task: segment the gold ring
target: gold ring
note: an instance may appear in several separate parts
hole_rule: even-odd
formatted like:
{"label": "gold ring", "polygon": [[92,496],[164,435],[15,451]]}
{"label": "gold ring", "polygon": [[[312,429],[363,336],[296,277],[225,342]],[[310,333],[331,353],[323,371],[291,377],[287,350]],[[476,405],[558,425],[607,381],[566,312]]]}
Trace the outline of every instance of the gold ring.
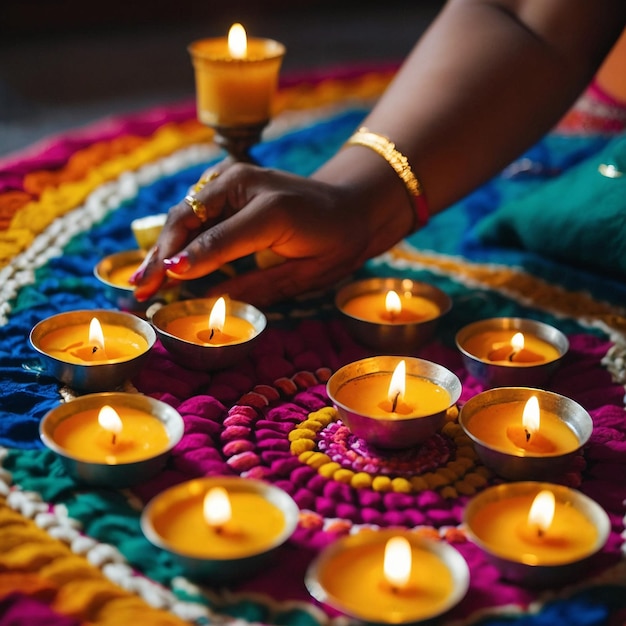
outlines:
{"label": "gold ring", "polygon": [[198,219],[203,223],[208,219],[208,214],[206,206],[199,200],[194,196],[189,194],[185,196],[184,201],[192,210]]}

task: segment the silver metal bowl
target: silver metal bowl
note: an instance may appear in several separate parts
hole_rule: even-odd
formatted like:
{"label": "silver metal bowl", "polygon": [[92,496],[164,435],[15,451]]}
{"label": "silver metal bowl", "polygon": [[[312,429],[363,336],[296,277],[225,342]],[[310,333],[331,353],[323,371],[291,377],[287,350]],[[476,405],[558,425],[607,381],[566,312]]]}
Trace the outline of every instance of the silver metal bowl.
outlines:
{"label": "silver metal bowl", "polygon": [[[560,365],[563,358],[569,350],[569,342],[566,336],[559,330],[548,324],[530,319],[503,317],[486,319],[469,324],[460,330],[456,336],[456,346],[461,353],[464,365],[471,376],[487,387],[512,386],[519,386],[538,387],[545,383]],[[548,362],[534,363],[518,363],[514,367],[481,359],[467,351],[466,346],[468,339],[478,333],[498,330],[511,330],[528,334],[532,334],[555,347],[559,354],[558,358]]]}
{"label": "silver metal bowl", "polygon": [[175,361],[187,368],[197,370],[214,370],[226,368],[236,363],[246,357],[265,328],[267,323],[266,316],[252,305],[234,300],[229,300],[229,314],[245,319],[254,327],[254,334],[250,339],[237,343],[219,346],[197,344],[173,335],[166,330],[169,323],[176,319],[186,316],[201,315],[206,315],[207,321],[217,298],[205,298],[180,301],[165,305],[156,310],[151,319],[152,324],[162,344]]}
{"label": "silver metal bowl", "polygon": [[[571,399],[556,393],[534,388],[520,387],[499,387],[479,393],[471,398],[460,408],[459,423],[468,437],[472,440],[474,448],[483,463],[501,477],[511,480],[543,480],[560,475],[570,469],[575,458],[591,436],[593,428],[593,422],[588,412],[580,405]],[[472,431],[472,417],[487,406],[504,403],[525,402],[533,395],[538,397],[541,408],[559,416],[578,438],[579,447],[565,454],[538,454],[525,451],[518,454],[501,450],[487,444],[476,437]]]}
{"label": "silver metal bowl", "polygon": [[[351,283],[340,289],[335,297],[335,305],[341,313],[347,330],[359,343],[384,353],[408,355],[427,342],[433,335],[442,317],[452,308],[452,300],[446,293],[434,286],[409,279],[391,278],[372,278]],[[401,324],[378,323],[358,318],[348,314],[344,310],[345,304],[354,297],[369,293],[385,293],[391,289],[399,293],[408,293],[428,299],[438,306],[440,312],[437,317],[420,322]]]}
{"label": "silver metal bowl", "polygon": [[[172,449],[183,438],[184,424],[181,416],[173,407],[159,400],[137,393],[109,392],[84,395],[62,404],[48,412],[41,421],[39,427],[40,437],[45,446],[58,455],[67,473],[78,481],[94,485],[115,488],[121,488],[140,483],[154,476],[163,468]],[[105,405],[122,405],[151,414],[163,424],[169,437],[169,444],[164,450],[149,458],[127,463],[112,464],[81,460],[63,448],[55,441],[54,432],[60,423],[79,412],[100,408]]]}
{"label": "silver metal bowl", "polygon": [[[607,513],[593,500],[579,491],[555,484],[540,482],[527,481],[496,485],[485,490],[470,500],[463,511],[463,523],[471,541],[480,547],[490,560],[499,570],[504,579],[529,587],[544,589],[572,582],[584,576],[594,555],[602,549],[607,542],[611,529],[611,524]],[[591,547],[587,556],[577,561],[557,564],[541,564],[533,565],[519,560],[513,560],[499,555],[484,541],[477,536],[474,527],[475,514],[488,503],[522,495],[534,495],[547,488],[554,493],[556,500],[567,504],[577,509],[584,514],[598,531],[597,541]]]}
{"label": "silver metal bowl", "polygon": [[[130,313],[113,310],[99,309],[95,310],[77,310],[54,315],[36,324],[28,337],[32,347],[39,353],[45,372],[68,386],[83,391],[107,391],[114,390],[136,374],[156,341],[156,334],[149,323]],[[71,363],[46,353],[41,346],[42,338],[52,331],[68,326],[83,324],[87,327],[94,316],[102,323],[123,326],[134,331],[146,341],[147,347],[144,353],[121,362],[84,364]]]}
{"label": "silver metal bowl", "polygon": [[[276,550],[290,538],[298,523],[299,509],[295,502],[284,490],[263,481],[247,478],[218,476],[194,479],[169,488],[153,498],[146,506],[141,517],[141,527],[144,534],[150,542],[169,553],[191,579],[210,583],[225,584],[247,578],[267,565],[275,554]],[[214,486],[222,486],[229,492],[257,492],[283,512],[285,523],[284,528],[276,537],[273,543],[268,549],[242,557],[225,558],[200,556],[181,552],[167,542],[159,532],[159,520],[168,510],[187,500],[205,494]]]}
{"label": "silver metal bowl", "polygon": [[116,252],[104,258],[94,267],[94,275],[104,286],[106,297],[120,309],[142,315],[154,302],[169,302],[177,299],[181,290],[180,285],[166,286],[160,289],[154,296],[143,302],[138,301],[134,295],[134,288],[130,283],[124,286],[111,281],[114,272],[121,268],[131,265],[139,266],[147,254],[145,250],[139,249]]}
{"label": "silver metal bowl", "polygon": [[327,393],[336,408],[341,419],[352,433],[374,446],[389,449],[405,449],[422,443],[440,430],[445,422],[447,409],[433,414],[419,417],[396,419],[386,419],[356,412],[349,407],[337,401],[337,392],[344,384],[353,379],[379,373],[392,373],[400,360],[405,360],[407,377],[414,377],[426,379],[444,388],[450,395],[449,408],[456,403],[461,394],[462,388],[460,380],[451,372],[444,367],[429,361],[413,357],[377,356],[353,362],[337,370],[327,382]]}
{"label": "silver metal bowl", "polygon": [[[467,563],[458,551],[444,541],[435,541],[421,537],[414,532],[400,531],[396,529],[380,529],[375,532],[364,531],[337,539],[321,551],[319,555],[310,565],[305,576],[305,584],[311,596],[321,603],[363,623],[374,624],[416,624],[431,620],[447,612],[459,603],[465,596],[469,587],[470,575]],[[324,574],[332,572],[336,557],[346,551],[365,549],[373,543],[384,544],[391,538],[401,534],[415,547],[435,554],[448,569],[453,580],[453,589],[445,604],[440,610],[427,615],[419,608],[419,596],[415,601],[415,616],[386,616],[380,619],[373,619],[367,609],[367,603],[363,602],[363,612],[359,613],[353,609],[346,606],[346,599],[338,597],[324,585]]]}

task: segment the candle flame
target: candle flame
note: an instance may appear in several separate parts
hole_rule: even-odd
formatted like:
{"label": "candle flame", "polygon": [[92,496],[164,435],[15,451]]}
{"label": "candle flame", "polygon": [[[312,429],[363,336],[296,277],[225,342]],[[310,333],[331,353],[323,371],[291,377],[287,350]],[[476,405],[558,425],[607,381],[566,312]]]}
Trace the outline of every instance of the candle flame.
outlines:
{"label": "candle flame", "polygon": [[554,517],[555,507],[555,496],[551,491],[545,490],[541,490],[534,499],[528,515],[528,522],[529,526],[537,528],[539,534],[545,533],[552,523]]}
{"label": "candle flame", "polygon": [[226,314],[226,305],[224,297],[219,297],[212,308],[209,318],[209,329],[212,331],[218,330],[222,332],[224,327]]}
{"label": "candle flame", "polygon": [[230,500],[227,491],[222,487],[213,487],[207,493],[204,499],[203,506],[204,517],[207,523],[214,528],[219,529],[231,519],[232,514]]}
{"label": "candle flame", "polygon": [[403,400],[405,391],[406,380],[406,362],[402,359],[397,365],[392,375],[388,391],[388,398],[394,408],[400,400]]}
{"label": "candle flame", "polygon": [[522,424],[527,433],[531,435],[537,432],[540,427],[540,410],[537,396],[533,395],[527,401],[524,408],[522,418]]}
{"label": "candle flame", "polygon": [[103,429],[115,435],[119,434],[123,427],[121,419],[119,415],[114,408],[108,405],[101,406],[98,416],[98,423]]}
{"label": "candle flame", "polygon": [[402,312],[402,306],[400,298],[396,291],[390,290],[386,293],[385,304],[386,310],[392,317]]}
{"label": "candle flame", "polygon": [[525,343],[524,335],[520,331],[519,333],[514,334],[510,340],[511,346],[514,352],[518,352],[524,349]]}
{"label": "candle flame", "polygon": [[385,547],[383,568],[385,580],[391,585],[393,589],[402,589],[406,587],[409,581],[412,567],[412,553],[410,543],[405,537],[399,536],[395,536],[388,540]]}
{"label": "candle flame", "polygon": [[94,317],[91,320],[89,328],[89,344],[93,346],[95,350],[98,349],[104,351],[104,337],[102,327],[98,319]]}
{"label": "candle flame", "polygon": [[231,27],[228,34],[228,46],[231,57],[235,59],[242,59],[246,57],[247,51],[247,38],[245,28],[239,23],[234,23]]}

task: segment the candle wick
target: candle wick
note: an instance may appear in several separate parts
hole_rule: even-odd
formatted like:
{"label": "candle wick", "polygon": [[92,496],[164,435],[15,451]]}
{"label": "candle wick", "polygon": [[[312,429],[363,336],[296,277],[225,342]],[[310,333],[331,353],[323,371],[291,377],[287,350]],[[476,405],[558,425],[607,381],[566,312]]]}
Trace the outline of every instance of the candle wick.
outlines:
{"label": "candle wick", "polygon": [[400,394],[399,390],[394,397],[392,403],[392,405],[391,412],[395,412],[397,407],[398,400],[400,395]]}
{"label": "candle wick", "polygon": [[116,443],[116,433],[112,433],[112,445],[115,445]]}
{"label": "candle wick", "polygon": [[213,338],[215,330],[212,327],[210,330],[209,340],[211,340]]}
{"label": "candle wick", "polygon": [[524,429],[525,433],[525,438],[527,443],[528,443],[531,437],[531,433],[526,429]]}
{"label": "candle wick", "polygon": [[98,348],[98,346],[93,346],[92,349],[92,354],[95,354],[97,352]]}
{"label": "candle wick", "polygon": [[514,349],[509,355],[508,360],[510,361],[508,362],[513,362],[515,357],[517,353]]}
{"label": "candle wick", "polygon": [[537,528],[537,535],[539,538],[543,537],[544,533],[544,531],[539,525]]}

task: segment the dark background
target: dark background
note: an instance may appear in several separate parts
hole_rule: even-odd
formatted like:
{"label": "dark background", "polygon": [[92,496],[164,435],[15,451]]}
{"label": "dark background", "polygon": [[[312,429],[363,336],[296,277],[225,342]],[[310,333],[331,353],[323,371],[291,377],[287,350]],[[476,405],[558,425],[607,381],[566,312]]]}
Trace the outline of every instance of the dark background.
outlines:
{"label": "dark background", "polygon": [[87,0],[4,0],[0,7],[0,157],[19,150],[49,135],[85,125],[108,115],[131,113],[156,104],[166,104],[194,97],[194,81],[187,46],[192,40],[213,36],[224,36],[233,22],[242,22],[249,36],[274,38],[285,44],[287,51],[282,68],[283,75],[313,68],[331,68],[351,64],[398,62],[404,57],[443,4],[443,0],[395,0],[389,3],[379,1],[279,0],[227,0],[223,2],[190,0],[110,0],[98,3]]}

